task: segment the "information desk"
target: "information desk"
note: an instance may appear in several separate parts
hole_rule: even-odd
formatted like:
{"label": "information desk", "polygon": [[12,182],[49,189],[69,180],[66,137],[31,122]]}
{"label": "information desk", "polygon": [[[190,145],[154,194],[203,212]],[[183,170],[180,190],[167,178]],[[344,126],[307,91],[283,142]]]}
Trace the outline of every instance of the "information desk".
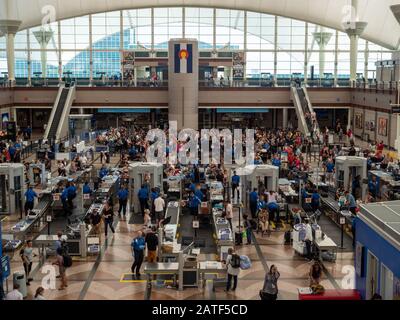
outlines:
{"label": "information desk", "polygon": [[306,300],[361,300],[361,296],[359,292],[356,290],[349,290],[339,289],[325,290],[325,292],[321,294],[302,293],[302,290],[299,289],[298,298],[303,301]]}

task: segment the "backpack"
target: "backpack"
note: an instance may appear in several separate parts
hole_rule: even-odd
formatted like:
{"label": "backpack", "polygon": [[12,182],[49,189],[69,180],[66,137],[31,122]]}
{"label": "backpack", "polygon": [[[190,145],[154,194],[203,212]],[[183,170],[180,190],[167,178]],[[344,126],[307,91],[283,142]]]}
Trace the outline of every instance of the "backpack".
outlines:
{"label": "backpack", "polygon": [[230,265],[231,263],[232,268],[236,269],[241,267],[241,259],[239,255],[235,254],[233,254],[231,258]]}
{"label": "backpack", "polygon": [[63,266],[66,268],[68,268],[72,266],[72,260],[71,256],[67,255],[69,254],[64,254],[63,257]]}
{"label": "backpack", "polygon": [[240,269],[245,270],[247,270],[251,268],[251,264],[252,265],[250,260],[248,256],[244,255],[243,255],[241,256],[240,257]]}

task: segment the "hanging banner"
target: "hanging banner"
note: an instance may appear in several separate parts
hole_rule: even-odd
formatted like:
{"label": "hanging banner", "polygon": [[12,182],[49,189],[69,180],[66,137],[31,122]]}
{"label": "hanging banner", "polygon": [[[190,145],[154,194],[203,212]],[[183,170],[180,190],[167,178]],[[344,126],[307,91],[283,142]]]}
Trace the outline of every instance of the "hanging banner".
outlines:
{"label": "hanging banner", "polygon": [[133,75],[134,71],[135,53],[132,51],[123,51],[123,56],[122,63],[124,79],[133,79],[134,73]]}
{"label": "hanging banner", "polygon": [[243,80],[244,78],[244,52],[234,52],[233,55],[233,79],[236,80]]}

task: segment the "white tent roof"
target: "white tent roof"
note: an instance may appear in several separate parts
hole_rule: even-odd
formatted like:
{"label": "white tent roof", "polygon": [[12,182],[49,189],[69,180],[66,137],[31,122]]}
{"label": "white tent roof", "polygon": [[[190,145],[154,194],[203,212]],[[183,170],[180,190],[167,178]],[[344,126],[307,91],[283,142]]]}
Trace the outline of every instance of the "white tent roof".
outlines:
{"label": "white tent roof", "polygon": [[[0,0],[0,19],[13,19],[22,21],[21,29],[40,25],[43,18],[48,11],[49,5],[55,8],[56,20],[60,20],[95,13],[126,9],[179,6],[212,7],[246,10],[260,12],[297,19],[339,30],[344,31],[343,23],[346,19],[351,0],[219,0],[67,0]],[[400,4],[400,0],[358,0],[359,13],[358,17],[359,21],[365,21],[369,24],[361,37],[391,49],[399,48],[400,26],[390,9],[391,5]]]}

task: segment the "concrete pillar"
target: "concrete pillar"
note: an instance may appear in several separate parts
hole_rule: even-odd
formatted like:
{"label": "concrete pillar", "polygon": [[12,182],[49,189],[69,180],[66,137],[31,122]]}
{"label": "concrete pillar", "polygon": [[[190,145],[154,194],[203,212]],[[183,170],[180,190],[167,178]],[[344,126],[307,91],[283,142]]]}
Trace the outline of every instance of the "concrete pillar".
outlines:
{"label": "concrete pillar", "polygon": [[52,38],[54,33],[52,31],[41,28],[41,30],[33,32],[34,35],[40,46],[41,54],[41,58],[42,76],[43,78],[47,78],[47,46],[49,42]]}
{"label": "concrete pillar", "polygon": [[0,20],[0,35],[2,34],[6,36],[7,58],[8,78],[10,82],[10,85],[14,85],[15,81],[15,51],[14,44],[15,36],[22,22],[18,20]]}
{"label": "concrete pillar", "polygon": [[351,27],[345,30],[350,39],[350,79],[352,86],[354,85],[357,78],[357,70],[358,48],[358,42],[359,38],[365,29],[368,23],[364,22],[354,22],[352,27]]}
{"label": "concrete pillar", "polygon": [[326,46],[329,42],[332,36],[332,33],[322,31],[325,29],[321,28],[321,32],[317,32],[313,33],[313,36],[315,41],[319,46],[319,78],[322,79],[324,78],[325,68],[325,50]]}
{"label": "concrete pillar", "polygon": [[286,108],[281,109],[283,110],[283,129],[286,129],[288,126],[288,109]]}
{"label": "concrete pillar", "polygon": [[176,121],[178,130],[185,128],[189,128],[198,130],[198,87],[199,77],[198,72],[199,66],[198,43],[196,39],[174,39],[169,41],[169,121]]}

